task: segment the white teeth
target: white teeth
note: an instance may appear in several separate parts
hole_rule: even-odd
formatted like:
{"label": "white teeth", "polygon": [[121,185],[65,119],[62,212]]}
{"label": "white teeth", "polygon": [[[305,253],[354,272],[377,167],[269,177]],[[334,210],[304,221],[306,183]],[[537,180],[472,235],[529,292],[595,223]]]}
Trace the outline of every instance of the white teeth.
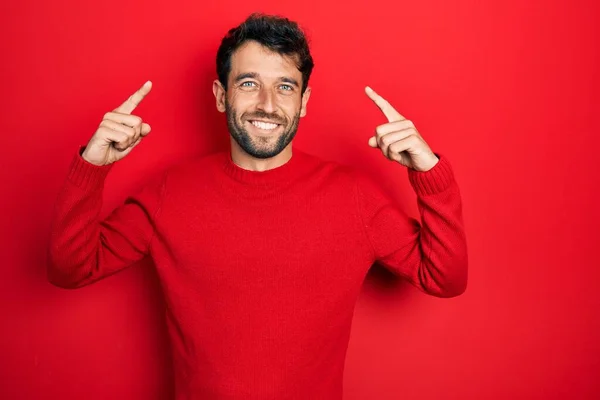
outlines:
{"label": "white teeth", "polygon": [[272,123],[268,123],[257,121],[251,121],[252,124],[257,127],[261,129],[267,130],[271,130],[277,127],[279,125]]}

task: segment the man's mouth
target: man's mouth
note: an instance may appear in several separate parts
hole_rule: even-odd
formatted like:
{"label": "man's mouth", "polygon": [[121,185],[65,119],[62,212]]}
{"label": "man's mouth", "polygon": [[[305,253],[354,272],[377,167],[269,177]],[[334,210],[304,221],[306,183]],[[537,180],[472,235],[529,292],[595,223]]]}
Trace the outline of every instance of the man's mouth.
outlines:
{"label": "man's mouth", "polygon": [[273,122],[256,120],[249,120],[250,124],[264,131],[271,131],[277,128],[277,127],[281,125]]}

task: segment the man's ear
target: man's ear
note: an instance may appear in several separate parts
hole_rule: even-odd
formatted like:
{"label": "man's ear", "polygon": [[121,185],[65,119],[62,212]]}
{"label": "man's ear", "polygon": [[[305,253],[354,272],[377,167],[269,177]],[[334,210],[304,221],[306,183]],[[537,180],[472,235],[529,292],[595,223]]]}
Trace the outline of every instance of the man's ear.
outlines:
{"label": "man's ear", "polygon": [[225,112],[226,111],[225,100],[226,92],[221,83],[217,78],[213,83],[213,93],[215,97],[217,110],[221,112]]}
{"label": "man's ear", "polygon": [[311,88],[309,87],[308,86],[302,96],[302,104],[301,108],[300,117],[304,117],[306,114],[306,108],[308,101],[310,97],[311,92]]}

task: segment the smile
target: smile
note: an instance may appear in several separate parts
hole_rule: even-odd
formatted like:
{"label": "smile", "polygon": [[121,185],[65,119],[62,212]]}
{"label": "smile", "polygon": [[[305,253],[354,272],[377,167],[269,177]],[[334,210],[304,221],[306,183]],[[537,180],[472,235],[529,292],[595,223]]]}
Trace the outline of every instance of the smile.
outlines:
{"label": "smile", "polygon": [[272,130],[278,127],[280,125],[279,124],[263,122],[261,121],[249,121],[251,124],[260,129],[265,130]]}

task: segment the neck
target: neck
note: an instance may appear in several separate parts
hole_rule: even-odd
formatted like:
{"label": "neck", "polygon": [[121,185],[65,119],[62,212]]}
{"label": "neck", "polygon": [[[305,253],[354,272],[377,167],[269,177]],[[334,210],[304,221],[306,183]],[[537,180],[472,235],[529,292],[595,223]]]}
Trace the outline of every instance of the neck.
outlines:
{"label": "neck", "polygon": [[274,157],[263,159],[254,157],[244,151],[237,143],[234,139],[230,137],[231,147],[231,158],[234,163],[245,170],[262,172],[279,167],[287,163],[292,158],[292,142],[290,142],[286,148]]}

